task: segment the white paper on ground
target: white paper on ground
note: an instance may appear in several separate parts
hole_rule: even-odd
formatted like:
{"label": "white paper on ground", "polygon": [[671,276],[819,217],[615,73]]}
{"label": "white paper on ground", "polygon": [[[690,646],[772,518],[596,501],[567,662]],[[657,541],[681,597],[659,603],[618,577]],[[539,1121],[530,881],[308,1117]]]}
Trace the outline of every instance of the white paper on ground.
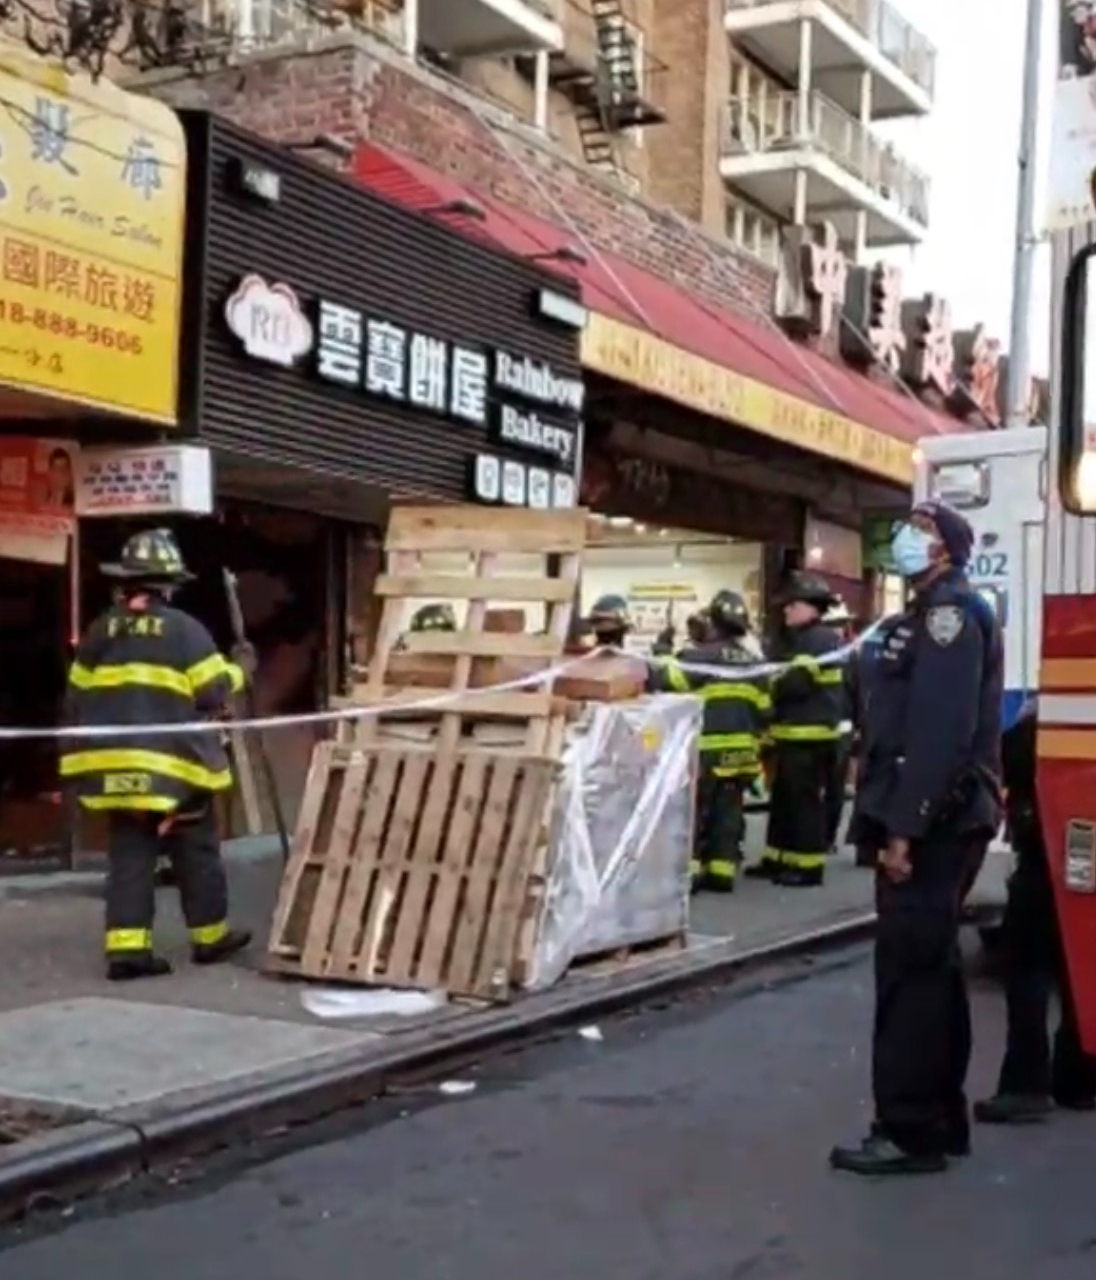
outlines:
{"label": "white paper on ground", "polygon": [[445,992],[379,988],[351,989],[336,987],[310,987],[303,988],[300,994],[301,1003],[306,1011],[316,1017],[329,1020],[374,1018],[388,1016],[407,1017],[422,1016],[445,1006],[447,999]]}

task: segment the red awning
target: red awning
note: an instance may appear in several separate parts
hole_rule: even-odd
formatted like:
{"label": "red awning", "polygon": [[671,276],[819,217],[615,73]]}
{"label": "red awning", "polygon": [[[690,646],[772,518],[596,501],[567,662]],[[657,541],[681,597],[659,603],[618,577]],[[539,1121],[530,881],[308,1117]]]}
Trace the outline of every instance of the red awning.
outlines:
{"label": "red awning", "polygon": [[562,228],[453,180],[415,159],[371,143],[359,144],[354,169],[363,184],[396,203],[415,209],[436,208],[459,200],[470,201],[484,210],[483,220],[458,213],[437,215],[462,232],[526,258],[570,245],[587,256],[586,264],[547,261],[544,266],[578,280],[586,306],[621,321],[644,328],[660,338],[719,365],[904,440],[913,441],[925,435],[952,433],[965,429],[958,420],[936,412],[896,386],[893,390],[792,342],[764,315],[752,320],[701,299],[614,254],[589,247]]}

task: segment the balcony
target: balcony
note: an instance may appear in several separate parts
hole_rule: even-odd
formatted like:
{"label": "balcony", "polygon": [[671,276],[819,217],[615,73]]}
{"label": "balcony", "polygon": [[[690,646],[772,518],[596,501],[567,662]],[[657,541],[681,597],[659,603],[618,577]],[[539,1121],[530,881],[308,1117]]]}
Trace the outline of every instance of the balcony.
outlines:
{"label": "balcony", "polygon": [[[866,104],[868,118],[881,119],[927,114],[932,109],[935,87],[936,48],[885,0],[725,0],[725,28],[734,41],[783,82],[795,85],[803,81],[801,28],[805,22],[810,24],[810,85],[858,118]],[[870,83],[870,97],[865,105],[864,84]]]}
{"label": "balcony", "polygon": [[[858,214],[865,214],[865,248],[921,243],[928,226],[929,178],[897,155],[893,146],[882,141],[835,104],[818,93],[808,94],[804,116],[798,92],[780,92],[726,104],[722,130],[721,173],[726,183],[782,219],[795,222],[832,222],[843,241],[856,244]],[[797,175],[802,173],[806,203],[797,211]]]}
{"label": "balcony", "polygon": [[549,0],[417,0],[420,43],[433,51],[456,58],[511,55],[543,50],[552,51],[562,49],[563,33],[556,6]]}

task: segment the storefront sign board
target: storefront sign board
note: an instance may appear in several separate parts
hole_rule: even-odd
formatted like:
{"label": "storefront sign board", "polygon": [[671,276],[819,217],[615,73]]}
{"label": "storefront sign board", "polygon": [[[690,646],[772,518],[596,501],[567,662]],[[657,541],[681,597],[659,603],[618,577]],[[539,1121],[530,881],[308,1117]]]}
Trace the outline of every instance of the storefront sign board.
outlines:
{"label": "storefront sign board", "polygon": [[169,426],[176,424],[180,284],[184,221],[186,149],[181,126],[169,108],[153,99],[126,93],[103,78],[94,84],[84,75],[72,75],[12,45],[0,49],[0,93],[6,106],[0,124],[0,278],[0,383]]}
{"label": "storefront sign board", "polygon": [[166,445],[143,448],[93,448],[83,450],[78,460],[76,494],[76,513],[81,516],[138,516],[178,514],[209,515],[213,510],[213,480],[211,451],[203,446]]}
{"label": "storefront sign board", "polygon": [[860,469],[906,487],[913,479],[912,446],[859,422],[790,395],[689,352],[647,332],[591,311],[582,338],[582,360],[584,367],[674,401],[702,413],[747,427],[777,440]]}
{"label": "storefront sign board", "polygon": [[67,552],[67,541],[74,527],[74,473],[78,447],[75,442],[53,438],[0,437],[0,556],[54,564],[63,563]]}

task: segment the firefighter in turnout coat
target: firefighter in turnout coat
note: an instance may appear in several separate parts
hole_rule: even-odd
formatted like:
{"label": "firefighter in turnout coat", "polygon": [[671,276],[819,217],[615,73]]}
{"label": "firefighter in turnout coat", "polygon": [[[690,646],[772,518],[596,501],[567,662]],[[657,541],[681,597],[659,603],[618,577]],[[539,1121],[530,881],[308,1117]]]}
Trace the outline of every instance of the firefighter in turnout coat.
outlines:
{"label": "firefighter in turnout coat", "polygon": [[217,963],[249,944],[250,934],[229,928],[226,880],[213,801],[215,794],[231,787],[232,776],[221,734],[183,729],[158,733],[145,731],[148,726],[191,724],[222,717],[232,694],[244,686],[242,666],[223,657],[204,625],[169,603],[175,588],[190,578],[170,530],[140,532],[127,540],[118,564],[103,565],[104,574],[119,581],[113,605],[90,626],[80,643],[68,678],[67,721],[78,728],[126,726],[124,733],[70,739],[60,761],[60,772],[86,811],[106,813],[109,826],[105,945],[109,979],[123,980],[169,973],[171,965],[153,951],[154,882],[158,857],[166,854],[172,862],[196,964]]}
{"label": "firefighter in turnout coat", "polygon": [[[772,707],[764,676],[745,673],[758,665],[756,657],[743,644],[751,629],[745,601],[737,592],[726,590],[716,594],[706,612],[710,639],[686,648],[675,657],[654,664],[648,684],[653,690],[695,693],[704,703],[695,817],[694,854],[691,868],[693,887],[725,892],[733,891],[741,862],[745,830],[744,795],[759,776],[761,739]],[[689,667],[721,668],[723,672],[690,670]]]}
{"label": "firefighter in turnout coat", "polygon": [[827,798],[832,782],[845,705],[844,672],[842,664],[819,661],[842,648],[839,635],[821,620],[835,600],[826,581],[817,574],[799,571],[792,576],[784,596],[785,641],[776,659],[786,665],[772,678],[772,718],[773,768],[766,854],[752,874],[770,877],[786,886],[821,885],[830,841],[830,822]]}

